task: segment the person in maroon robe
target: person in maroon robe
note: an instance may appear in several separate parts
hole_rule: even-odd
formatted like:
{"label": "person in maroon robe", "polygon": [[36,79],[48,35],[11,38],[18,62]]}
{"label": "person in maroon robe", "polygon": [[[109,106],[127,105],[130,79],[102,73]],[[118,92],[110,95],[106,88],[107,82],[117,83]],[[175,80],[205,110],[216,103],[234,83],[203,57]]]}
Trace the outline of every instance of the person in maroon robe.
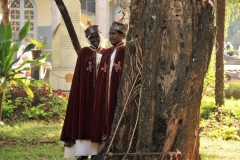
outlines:
{"label": "person in maroon robe", "polygon": [[65,153],[70,152],[74,155],[64,155],[65,158],[82,157],[79,159],[86,159],[87,156],[97,154],[98,150],[96,145],[90,141],[91,137],[91,127],[93,111],[93,106],[95,89],[97,74],[101,57],[104,50],[100,45],[100,40],[101,38],[99,33],[100,31],[98,25],[94,25],[87,28],[85,32],[86,37],[90,43],[90,46],[82,48],[78,54],[78,56],[76,64],[73,78],[65,117],[60,138],[60,140],[65,142]]}
{"label": "person in maroon robe", "polygon": [[124,60],[125,48],[125,44],[123,41],[125,37],[127,30],[128,29],[126,25],[120,22],[116,22],[114,21],[110,29],[109,36],[110,41],[113,46],[105,50],[102,58],[100,64],[97,80],[95,94],[94,105],[94,109],[92,123],[92,132],[91,141],[93,142],[102,143],[109,138],[111,132],[111,128],[113,120],[117,99],[117,91],[121,80],[123,64]]}

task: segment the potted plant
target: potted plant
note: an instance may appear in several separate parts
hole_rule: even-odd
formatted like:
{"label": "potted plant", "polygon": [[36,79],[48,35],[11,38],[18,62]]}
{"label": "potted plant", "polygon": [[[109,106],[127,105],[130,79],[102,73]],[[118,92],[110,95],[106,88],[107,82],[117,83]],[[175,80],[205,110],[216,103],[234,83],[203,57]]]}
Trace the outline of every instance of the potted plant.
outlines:
{"label": "potted plant", "polygon": [[41,55],[43,50],[47,49],[48,46],[47,43],[42,40],[40,40],[30,39],[29,43],[31,43],[35,45],[34,49],[32,49],[32,56],[33,60],[37,58]]}

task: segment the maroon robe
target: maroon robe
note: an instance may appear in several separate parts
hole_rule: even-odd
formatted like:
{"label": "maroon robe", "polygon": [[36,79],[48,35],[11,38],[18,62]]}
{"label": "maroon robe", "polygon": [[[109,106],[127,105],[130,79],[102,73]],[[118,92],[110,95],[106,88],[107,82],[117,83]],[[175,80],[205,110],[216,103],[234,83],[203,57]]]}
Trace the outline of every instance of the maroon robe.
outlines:
{"label": "maroon robe", "polygon": [[[67,142],[71,142],[76,139],[91,139],[91,127],[93,108],[94,95],[95,91],[96,73],[96,50],[92,47],[85,47],[80,50],[76,64],[69,97],[68,102],[66,113],[61,135],[60,140]],[[98,52],[104,51],[104,49],[100,49]]]}
{"label": "maroon robe", "polygon": [[[114,50],[114,47],[111,47],[105,50],[100,64],[97,80],[95,94],[94,107],[92,125],[92,132],[91,141],[100,143],[109,138],[111,132],[111,128],[113,120],[117,99],[117,91],[121,80],[123,64],[125,51],[125,44],[122,43],[122,44],[117,47],[117,49],[115,57],[111,75],[111,78],[109,78],[109,68],[110,64],[111,56]],[[110,82],[110,89],[109,86],[109,80]]]}

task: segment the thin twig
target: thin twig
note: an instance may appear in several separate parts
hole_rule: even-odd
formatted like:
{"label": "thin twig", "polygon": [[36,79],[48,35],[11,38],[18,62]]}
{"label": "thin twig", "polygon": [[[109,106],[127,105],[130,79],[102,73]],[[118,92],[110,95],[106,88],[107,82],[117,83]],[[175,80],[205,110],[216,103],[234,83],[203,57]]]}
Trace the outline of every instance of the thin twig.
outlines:
{"label": "thin twig", "polygon": [[[129,149],[130,150],[134,135],[134,134],[136,130],[139,118],[140,114],[140,97],[139,100],[138,104],[135,102],[138,109],[137,116],[135,124],[133,131],[132,137],[131,137],[129,145],[127,150],[126,153],[129,153]],[[123,158],[123,160],[126,158],[126,154]]]}
{"label": "thin twig", "polygon": [[[118,129],[120,125],[120,123],[123,117],[127,106],[133,98],[132,96],[131,96],[133,92],[136,88],[138,88],[136,89],[141,88],[137,86],[139,85],[135,86],[139,80],[139,76],[141,75],[141,69],[139,68],[134,80],[132,81],[132,85],[130,86],[132,86],[130,90],[124,106],[123,109],[123,110],[120,117],[115,130],[112,138],[107,150],[107,154],[108,153],[112,145],[114,139],[116,135]],[[137,48],[136,46],[138,45],[139,47],[139,43],[137,42],[137,38],[135,42],[135,47]],[[137,49],[139,49],[137,53],[140,53],[142,56],[141,52],[141,49],[139,48]],[[136,62],[140,62],[137,64],[140,64],[141,67],[141,63],[140,63],[141,61],[137,58],[135,58],[139,61]],[[125,76],[130,77],[128,78],[132,78],[126,73],[125,71]],[[129,62],[132,63],[132,61]]]}

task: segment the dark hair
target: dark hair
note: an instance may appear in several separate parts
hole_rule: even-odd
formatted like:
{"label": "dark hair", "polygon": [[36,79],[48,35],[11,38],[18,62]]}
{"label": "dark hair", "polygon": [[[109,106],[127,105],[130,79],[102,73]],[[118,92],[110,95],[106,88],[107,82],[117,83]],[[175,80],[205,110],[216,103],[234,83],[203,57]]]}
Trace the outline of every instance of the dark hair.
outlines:
{"label": "dark hair", "polygon": [[118,30],[115,30],[120,34],[124,34],[125,35],[124,33]]}

